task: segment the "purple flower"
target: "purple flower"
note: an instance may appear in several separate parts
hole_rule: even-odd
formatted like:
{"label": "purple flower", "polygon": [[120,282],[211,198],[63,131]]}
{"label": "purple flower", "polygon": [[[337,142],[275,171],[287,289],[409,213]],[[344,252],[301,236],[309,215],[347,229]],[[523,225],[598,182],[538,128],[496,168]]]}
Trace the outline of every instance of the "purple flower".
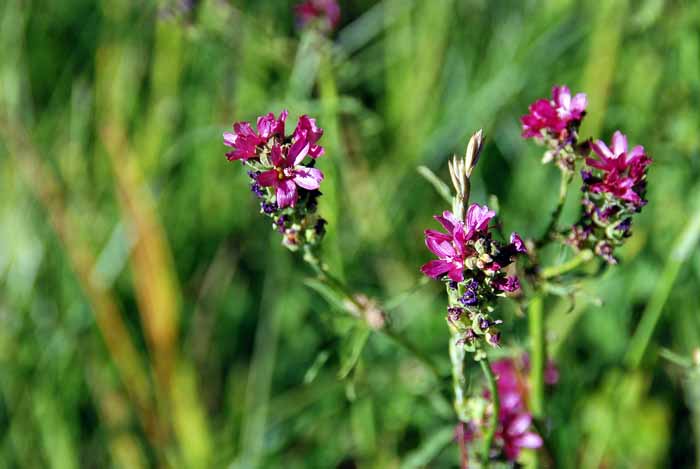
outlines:
{"label": "purple flower", "polygon": [[567,122],[581,120],[585,112],[587,105],[587,97],[585,93],[578,93],[572,98],[571,93],[568,87],[563,85],[558,87],[557,86],[553,87],[552,94],[553,100],[558,116],[563,120]]}
{"label": "purple flower", "polygon": [[[446,229],[447,233],[431,230],[425,230],[425,240],[427,247],[440,259],[431,261],[421,267],[421,272],[433,278],[438,279],[446,274],[453,282],[462,282],[464,278],[465,260],[476,252],[472,244],[467,242],[474,240],[479,236],[488,236],[488,225],[491,219],[495,216],[495,212],[489,209],[486,205],[482,206],[473,203],[467,210],[465,222],[458,220],[453,213],[446,211],[440,216],[433,217]],[[494,261],[484,267],[493,270],[499,270],[501,266]]]}
{"label": "purple flower", "polygon": [[445,211],[442,216],[435,216],[434,218],[441,223],[443,227],[447,230],[447,234],[434,230],[425,230],[425,243],[429,250],[438,256],[439,260],[433,260],[422,266],[421,271],[426,275],[436,279],[441,277],[446,274],[452,281],[461,282],[465,279],[463,274],[464,266],[464,261],[466,257],[466,232],[464,224],[460,221],[449,211]]}
{"label": "purple flower", "polygon": [[310,118],[306,115],[302,115],[299,119],[298,123],[293,135],[293,139],[306,139],[309,144],[309,156],[315,159],[324,154],[324,148],[315,143],[322,137],[324,132],[321,128],[317,126],[315,119]]}
{"label": "purple flower", "polygon": [[468,208],[466,219],[467,239],[471,239],[475,233],[487,231],[488,225],[491,219],[495,216],[495,212],[491,210],[485,205],[480,207],[478,204],[473,204]]}
{"label": "purple flower", "polygon": [[541,447],[543,443],[542,438],[535,432],[530,430],[533,418],[527,408],[527,387],[526,380],[514,359],[502,359],[493,363],[492,368],[497,377],[497,386],[501,404],[499,415],[499,427],[496,433],[496,439],[502,444],[505,457],[511,461],[516,461],[522,449],[527,448],[536,449]]}
{"label": "purple flower", "polygon": [[567,130],[571,124],[577,124],[583,117],[587,104],[587,96],[583,93],[578,93],[572,98],[569,88],[565,86],[555,86],[552,90],[552,100],[540,99],[529,106],[529,113],[521,118],[523,132],[522,137],[528,138],[542,137],[544,133],[559,140],[565,140],[568,136]]}
{"label": "purple flower", "polygon": [[543,441],[540,435],[533,431],[529,430],[532,423],[532,415],[528,412],[522,412],[518,413],[506,414],[499,418],[501,427],[495,436],[503,441],[503,450],[505,455],[508,460],[513,461],[517,460],[522,449],[538,449],[543,445]]}
{"label": "purple flower", "polygon": [[277,205],[282,208],[295,205],[298,198],[297,186],[309,190],[318,189],[323,178],[323,174],[319,169],[301,166],[301,163],[309,151],[309,142],[305,139],[297,139],[289,147],[273,146],[270,153],[270,160],[275,168],[264,172],[258,176],[258,183],[262,186],[272,186],[275,190]]}
{"label": "purple flower", "polygon": [[340,20],[340,8],[335,0],[307,0],[295,6],[295,10],[299,23],[303,26],[317,20],[319,21],[324,30],[330,31],[336,28]]}
{"label": "purple flower", "polygon": [[478,303],[478,289],[479,283],[474,279],[472,279],[467,283],[465,292],[459,301],[466,306],[476,306]]}
{"label": "purple flower", "polygon": [[267,143],[270,138],[275,135],[280,137],[284,137],[284,125],[288,114],[285,110],[281,112],[279,119],[275,119],[274,114],[270,113],[265,116],[259,117],[257,121],[258,132],[256,134],[249,122],[238,122],[233,125],[234,133],[226,132],[223,135],[225,145],[234,149],[232,151],[225,154],[229,161],[241,160],[245,161],[259,158],[259,147]]}
{"label": "purple flower", "polygon": [[493,280],[494,286],[500,290],[506,292],[514,292],[520,288],[520,284],[518,278],[515,276],[509,276],[507,277],[498,277]]}
{"label": "purple flower", "polygon": [[643,146],[636,146],[629,151],[627,137],[618,130],[613,135],[611,147],[607,146],[603,141],[598,140],[590,145],[599,158],[586,158],[586,164],[593,168],[600,170],[604,175],[600,181],[593,181],[590,185],[590,191],[594,193],[608,193],[637,207],[641,207],[645,203],[640,193],[643,188],[643,181],[646,175],[646,170],[653,160],[646,156]]}
{"label": "purple flower", "polygon": [[510,242],[513,248],[516,253],[527,253],[527,250],[523,241],[519,234],[515,232],[513,232],[510,237]]}

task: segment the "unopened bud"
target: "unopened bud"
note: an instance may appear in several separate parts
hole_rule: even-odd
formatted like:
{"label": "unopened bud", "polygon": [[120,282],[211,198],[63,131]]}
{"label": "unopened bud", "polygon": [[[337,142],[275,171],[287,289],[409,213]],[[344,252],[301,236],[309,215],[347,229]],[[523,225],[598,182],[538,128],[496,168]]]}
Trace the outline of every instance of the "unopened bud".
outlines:
{"label": "unopened bud", "polygon": [[468,144],[465,156],[465,171],[468,178],[471,174],[473,169],[476,165],[479,159],[480,154],[483,147],[483,129],[481,129],[472,135]]}

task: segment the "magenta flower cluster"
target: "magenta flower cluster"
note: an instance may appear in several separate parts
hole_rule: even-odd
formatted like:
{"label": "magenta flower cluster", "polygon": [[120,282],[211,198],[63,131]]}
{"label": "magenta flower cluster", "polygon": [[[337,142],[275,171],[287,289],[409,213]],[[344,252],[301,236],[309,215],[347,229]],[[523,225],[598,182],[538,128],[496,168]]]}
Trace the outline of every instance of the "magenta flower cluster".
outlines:
{"label": "magenta flower cluster", "polygon": [[629,147],[627,137],[618,130],[614,133],[610,147],[600,140],[590,144],[596,157],[590,157],[585,160],[586,167],[581,171],[583,183],[583,213],[581,218],[572,228],[568,237],[568,242],[578,249],[591,249],[609,263],[613,264],[617,263],[614,253],[614,248],[621,245],[625,239],[631,235],[631,227],[632,217],[639,212],[646,203],[645,198],[647,169],[652,161],[646,154],[642,146]]}
{"label": "magenta flower cluster", "polygon": [[506,274],[505,268],[514,261],[517,255],[526,251],[523,241],[517,233],[512,233],[508,244],[504,245],[493,238],[488,226],[495,213],[486,206],[474,204],[467,209],[465,220],[458,219],[452,212],[446,211],[435,217],[447,232],[425,230],[425,241],[427,248],[439,258],[422,265],[421,271],[429,277],[445,281],[448,285],[451,299],[448,309],[448,320],[462,335],[462,342],[470,349],[476,346],[476,340],[483,336],[490,345],[497,346],[500,340],[500,332],[494,327],[502,322],[492,320],[488,314],[492,309],[491,305],[497,296],[518,290],[520,286],[517,276]]}
{"label": "magenta flower cluster", "polygon": [[531,138],[549,148],[544,159],[545,163],[554,159],[557,164],[563,168],[572,169],[578,152],[578,129],[585,114],[588,102],[586,94],[580,93],[572,96],[568,86],[555,86],[552,90],[552,99],[539,99],[529,107],[529,113],[521,118],[522,128],[522,137]]}
{"label": "magenta flower cluster", "polygon": [[642,146],[630,147],[624,134],[618,130],[614,133],[610,147],[601,140],[579,143],[577,131],[585,114],[587,99],[585,94],[580,93],[572,97],[567,86],[554,86],[551,100],[539,99],[529,107],[529,113],[521,118],[523,138],[533,138],[549,147],[544,160],[554,159],[563,171],[571,177],[578,162],[583,162],[581,176],[583,181],[582,216],[564,236],[569,244],[579,250],[589,249],[611,264],[618,262],[613,252],[630,234],[632,218],[646,203],[645,199],[647,169],[652,160],[647,156]]}
{"label": "magenta flower cluster", "polygon": [[[496,433],[496,442],[501,446],[503,454],[508,461],[516,461],[522,449],[527,448],[536,449],[541,447],[543,443],[541,436],[532,429],[532,414],[528,411],[527,402],[527,382],[522,372],[515,360],[511,359],[502,359],[493,363],[492,368],[497,380],[497,387],[500,399],[499,424]],[[486,397],[490,397],[486,391]]]}
{"label": "magenta flower cluster", "polygon": [[260,199],[261,211],[272,218],[274,227],[284,235],[283,243],[294,250],[305,244],[316,244],[324,232],[325,221],[315,215],[320,185],[324,177],[323,173],[315,167],[316,159],[323,155],[325,149],[317,143],[324,133],[314,119],[302,114],[295,128],[291,135],[285,135],[285,124],[289,113],[285,110],[276,118],[272,112],[258,118],[255,131],[249,122],[238,122],[233,125],[233,133],[227,132],[223,134],[224,144],[232,149],[226,155],[229,161],[240,161],[250,167],[248,174],[251,179],[251,191]]}
{"label": "magenta flower cluster", "polygon": [[[528,406],[529,389],[528,385],[529,363],[528,355],[524,355],[520,358],[503,358],[492,363],[491,367],[495,376],[500,403],[497,427],[495,433],[496,452],[490,455],[497,459],[513,462],[517,461],[523,449],[537,449],[543,446],[543,439],[532,426],[533,418]],[[484,424],[479,424],[478,420],[487,420],[491,411],[487,408],[484,415],[473,420],[459,423],[457,434],[462,444],[474,443],[484,430]],[[548,361],[545,371],[545,383],[552,386],[558,382],[559,373],[553,362]],[[488,389],[484,389],[482,395],[487,401],[492,398]]]}
{"label": "magenta flower cluster", "polygon": [[306,0],[295,7],[297,18],[301,26],[305,26],[311,24],[317,24],[322,31],[329,32],[335,29],[338,25],[340,21],[340,8],[338,4],[335,0]]}

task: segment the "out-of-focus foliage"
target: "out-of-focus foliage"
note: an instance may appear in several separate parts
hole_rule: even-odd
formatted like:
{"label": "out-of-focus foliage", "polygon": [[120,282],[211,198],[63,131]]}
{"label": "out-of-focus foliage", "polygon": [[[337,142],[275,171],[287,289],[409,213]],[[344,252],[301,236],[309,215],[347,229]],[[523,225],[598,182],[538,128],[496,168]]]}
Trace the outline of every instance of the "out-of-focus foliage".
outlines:
{"label": "out-of-focus foliage", "polygon": [[[548,95],[551,85],[564,83],[589,95],[590,109],[582,134],[606,139],[619,127],[652,156],[647,205],[617,266],[571,295],[551,296],[546,303],[548,335],[562,378],[548,401],[548,450],[561,467],[690,467],[698,450],[700,396],[692,351],[700,347],[700,258],[696,236],[681,236],[700,209],[700,7],[696,1],[645,0],[492,2],[479,0],[355,0],[341,2],[343,21],[330,46],[296,29],[290,2],[277,0],[170,2],[123,0],[6,0],[0,4],[0,467],[370,467],[455,467],[460,455],[451,438],[454,421],[450,405],[420,364],[381,336],[355,330],[332,303],[305,284],[308,268],[283,248],[254,203],[241,167],[226,162],[220,133],[234,122],[287,107],[292,115],[312,114],[326,130],[322,213],[330,222],[325,255],[350,284],[385,301],[396,327],[447,370],[447,337],[440,287],[420,281],[418,267],[429,258],[421,233],[445,202],[415,170],[422,164],[445,178],[447,157],[464,150],[468,134],[483,126],[488,142],[474,177],[472,198],[481,203],[496,195],[506,230],[539,236],[556,197],[557,170],[540,165],[538,148],[519,138],[518,118],[535,98]],[[649,314],[661,314],[641,360],[624,359],[650,298]],[[526,347],[524,319],[513,303],[503,302],[504,342]],[[569,197],[564,220],[576,219],[576,195]],[[681,361],[661,358],[660,347],[670,349]]]}

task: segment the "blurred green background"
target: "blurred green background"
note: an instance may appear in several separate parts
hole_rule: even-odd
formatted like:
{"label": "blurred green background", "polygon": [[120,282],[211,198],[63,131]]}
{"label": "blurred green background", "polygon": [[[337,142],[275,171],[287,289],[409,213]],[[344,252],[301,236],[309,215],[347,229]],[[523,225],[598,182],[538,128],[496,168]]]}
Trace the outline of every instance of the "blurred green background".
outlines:
{"label": "blurred green background", "polygon": [[[455,0],[341,0],[342,22],[330,42],[296,29],[291,0],[169,2],[114,0],[3,0],[0,9],[0,467],[103,467],[366,468],[457,467],[459,452],[452,442],[454,418],[449,404],[421,364],[379,334],[372,334],[363,349],[351,322],[303,282],[312,272],[282,245],[258,210],[241,166],[226,162],[221,134],[231,123],[288,107],[293,118],[308,112],[326,129],[322,213],[330,221],[325,259],[352,287],[383,300],[397,328],[448,371],[443,292],[437,282],[421,282],[418,268],[431,257],[421,236],[445,203],[415,170],[421,164],[447,178],[447,157],[464,151],[469,134],[483,126],[488,142],[474,177],[473,201],[498,203],[505,230],[537,237],[546,226],[559,186],[556,168],[540,165],[541,149],[519,137],[519,116],[557,83],[588,93],[590,108],[581,133],[606,139],[619,127],[652,155],[647,206],[637,221],[620,263],[597,280],[582,283],[576,294],[552,295],[546,301],[548,340],[562,377],[548,399],[548,449],[562,467],[695,467],[700,446],[700,372],[692,353],[700,346],[700,256],[697,249],[700,215],[700,5],[695,0],[519,1]],[[527,324],[515,302],[503,302],[505,353],[527,349]],[[639,343],[660,317],[639,365],[628,356],[633,337]],[[564,219],[573,222],[578,209],[574,189]]]}

